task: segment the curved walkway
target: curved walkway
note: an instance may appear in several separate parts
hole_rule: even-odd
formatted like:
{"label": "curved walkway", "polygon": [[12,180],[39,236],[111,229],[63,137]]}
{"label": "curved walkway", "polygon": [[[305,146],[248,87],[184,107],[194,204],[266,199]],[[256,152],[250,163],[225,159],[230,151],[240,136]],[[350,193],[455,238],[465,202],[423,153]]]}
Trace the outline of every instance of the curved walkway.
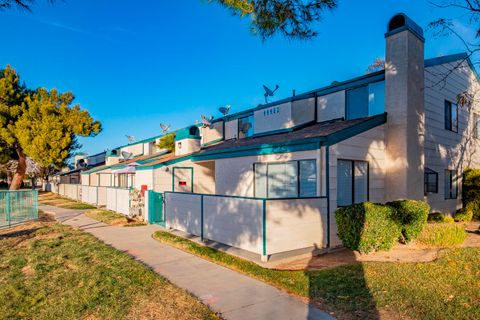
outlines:
{"label": "curved walkway", "polygon": [[153,239],[151,235],[162,228],[152,225],[137,227],[117,227],[108,225],[86,217],[81,210],[72,210],[49,206],[39,206],[44,212],[54,214],[57,220],[90,233],[106,243],[133,256],[176,285],[188,291],[197,297],[225,319],[274,319],[278,320],[289,319],[295,320],[310,319],[335,319],[326,313],[274,287],[257,280],[210,262],[188,253],[161,243]]}

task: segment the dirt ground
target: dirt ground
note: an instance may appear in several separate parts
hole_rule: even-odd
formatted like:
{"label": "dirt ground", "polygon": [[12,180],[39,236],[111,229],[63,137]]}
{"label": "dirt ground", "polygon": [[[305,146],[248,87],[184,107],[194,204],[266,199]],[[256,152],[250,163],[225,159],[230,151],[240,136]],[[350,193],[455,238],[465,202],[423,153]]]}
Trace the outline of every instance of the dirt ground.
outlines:
{"label": "dirt ground", "polygon": [[[308,270],[330,268],[350,264],[365,262],[427,262],[435,260],[439,252],[444,248],[431,248],[417,244],[413,242],[409,244],[399,244],[390,251],[380,251],[367,254],[363,254],[347,249],[340,249],[336,251],[316,256],[306,255],[299,258],[294,258],[287,260],[283,260],[268,267],[283,270]],[[461,247],[480,247],[480,222],[470,222],[465,228],[468,234],[467,238]]]}

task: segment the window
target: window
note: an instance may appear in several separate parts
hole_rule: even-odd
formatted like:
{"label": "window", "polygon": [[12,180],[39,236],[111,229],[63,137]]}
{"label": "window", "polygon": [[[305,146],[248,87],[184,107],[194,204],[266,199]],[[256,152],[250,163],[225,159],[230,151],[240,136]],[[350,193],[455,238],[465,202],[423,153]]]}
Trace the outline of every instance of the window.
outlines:
{"label": "window", "polygon": [[352,89],[346,91],[346,117],[348,120],[385,113],[385,108],[384,104],[385,98],[385,83],[382,81],[373,83]]}
{"label": "window", "polygon": [[342,160],[338,160],[337,167],[337,206],[345,206],[357,203],[368,201],[369,197],[369,189],[368,191],[369,183],[369,169],[368,162],[364,161]]}
{"label": "window", "polygon": [[445,170],[445,199],[457,199],[458,193],[458,181],[457,172],[454,170]]}
{"label": "window", "polygon": [[309,197],[313,197],[317,195],[317,175],[316,160],[302,160],[298,161],[292,161],[281,163],[258,163],[254,165],[255,181],[255,197],[262,198],[286,198]]}
{"label": "window", "polygon": [[424,173],[424,191],[425,195],[429,193],[438,193],[438,173],[426,167],[425,166]]}
{"label": "window", "polygon": [[253,135],[253,115],[247,117],[241,118],[238,119],[238,138],[244,138],[249,137]]}
{"label": "window", "polygon": [[445,100],[445,129],[450,131],[457,132],[458,132],[458,108],[457,104],[455,104],[449,101]]}
{"label": "window", "polygon": [[476,113],[474,113],[474,119],[473,117],[474,123],[474,136],[476,139],[480,139],[480,115]]}

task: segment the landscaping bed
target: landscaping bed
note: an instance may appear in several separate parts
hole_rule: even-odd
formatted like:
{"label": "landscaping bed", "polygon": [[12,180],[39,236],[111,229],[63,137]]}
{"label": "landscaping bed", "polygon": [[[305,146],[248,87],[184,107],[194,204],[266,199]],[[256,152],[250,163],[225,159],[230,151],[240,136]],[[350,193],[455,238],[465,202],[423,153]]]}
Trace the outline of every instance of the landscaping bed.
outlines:
{"label": "landscaping bed", "polygon": [[93,209],[85,212],[86,216],[99,221],[109,224],[119,226],[145,226],[146,224],[145,222],[129,218],[121,214],[112,211],[99,209]]}
{"label": "landscaping bed", "polygon": [[202,245],[164,231],[159,231],[154,234],[155,239],[224,266],[266,282],[297,295],[317,305],[339,319],[402,319],[478,319],[480,312],[478,277],[480,273],[480,248],[451,248],[440,251],[435,261],[424,263],[357,262],[318,270],[297,270],[291,271],[266,269],[254,263]]}
{"label": "landscaping bed", "polygon": [[87,233],[70,227],[41,219],[42,221],[29,223],[13,228],[0,230],[0,319],[217,319],[216,315],[194,297],[175,286],[126,254],[116,250]]}
{"label": "landscaping bed", "polygon": [[81,210],[88,209],[92,209],[96,208],[95,206],[77,201],[62,197],[57,194],[50,192],[39,192],[39,205],[46,205],[55,206],[67,209],[76,209]]}

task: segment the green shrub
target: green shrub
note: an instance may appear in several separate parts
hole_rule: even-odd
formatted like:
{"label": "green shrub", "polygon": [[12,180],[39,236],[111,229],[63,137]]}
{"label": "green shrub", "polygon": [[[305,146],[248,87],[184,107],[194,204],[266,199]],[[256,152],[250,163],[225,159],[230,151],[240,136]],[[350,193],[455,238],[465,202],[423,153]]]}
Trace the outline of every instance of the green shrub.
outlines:
{"label": "green shrub", "polygon": [[392,248],[399,238],[401,234],[401,227],[394,221],[395,209],[387,205],[375,204],[368,201],[363,203],[337,209],[335,216],[338,230],[338,234],[345,247],[364,253],[379,250],[388,250]]}
{"label": "green shrub", "polygon": [[427,221],[430,222],[444,222],[444,221],[446,217],[443,213],[437,212],[433,212],[429,214],[428,217]]}
{"label": "green shrub", "polygon": [[473,209],[471,205],[467,205],[467,206],[457,211],[455,215],[454,220],[458,222],[469,222],[472,220],[473,216]]}
{"label": "green shrub", "polygon": [[407,200],[400,200],[387,203],[387,205],[391,206],[396,210],[394,217],[395,221],[401,226],[402,231],[402,238],[406,244],[412,240],[416,239],[423,229],[427,222],[428,217],[430,209],[430,207],[427,203],[423,201]]}
{"label": "green shrub", "polygon": [[441,222],[444,223],[455,223],[455,222],[454,218],[453,218],[449,216],[445,216],[443,221]]}
{"label": "green shrub", "polygon": [[472,208],[473,219],[480,220],[480,169],[467,168],[464,172],[463,177],[463,187],[462,191],[463,201],[463,206]]}
{"label": "green shrub", "polygon": [[419,243],[430,246],[439,247],[459,245],[463,243],[466,239],[467,235],[464,229],[461,225],[450,223],[428,223],[422,232],[417,239]]}

